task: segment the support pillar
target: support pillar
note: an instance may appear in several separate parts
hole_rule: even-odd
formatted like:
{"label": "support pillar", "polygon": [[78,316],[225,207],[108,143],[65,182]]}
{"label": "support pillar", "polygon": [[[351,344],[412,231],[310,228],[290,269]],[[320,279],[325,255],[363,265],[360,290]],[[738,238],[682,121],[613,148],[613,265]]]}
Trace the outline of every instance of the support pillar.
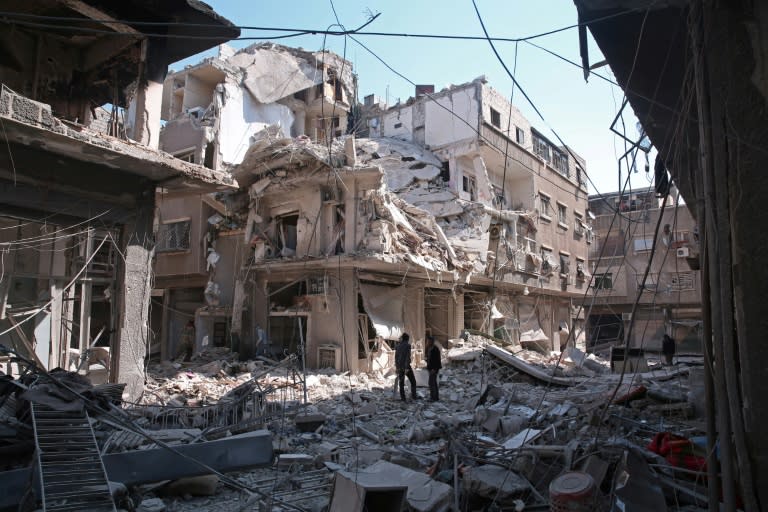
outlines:
{"label": "support pillar", "polygon": [[163,305],[161,325],[160,343],[161,349],[161,361],[166,361],[171,359],[172,355],[169,344],[170,316],[171,290],[167,288],[163,290]]}
{"label": "support pillar", "polygon": [[146,188],[137,201],[135,219],[123,227],[123,252],[125,259],[119,278],[119,318],[118,333],[113,351],[113,381],[128,384],[122,398],[133,402],[142,394],[145,377],[144,367],[146,358],[149,326],[149,305],[151,297],[152,266],[154,253],[153,223],[155,207],[154,186]]}
{"label": "support pillar", "polygon": [[131,138],[140,143],[155,149],[159,148],[159,138],[161,114],[163,85],[168,65],[164,56],[164,41],[154,41],[150,42],[145,40],[142,45],[142,53],[140,67],[140,73],[136,93],[131,110],[132,116],[132,131]]}

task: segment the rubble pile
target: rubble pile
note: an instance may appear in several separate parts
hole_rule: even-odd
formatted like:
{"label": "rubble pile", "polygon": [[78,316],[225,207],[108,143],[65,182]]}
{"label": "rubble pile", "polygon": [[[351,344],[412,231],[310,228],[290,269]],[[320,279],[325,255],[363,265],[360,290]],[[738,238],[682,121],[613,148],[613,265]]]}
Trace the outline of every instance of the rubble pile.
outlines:
{"label": "rubble pile", "polygon": [[[207,349],[189,363],[152,364],[143,404],[123,405],[139,431],[122,428],[113,418],[94,415],[93,429],[103,457],[129,456],[137,450],[152,454],[164,443],[177,450],[219,442],[237,442],[244,434],[270,438],[266,468],[236,472],[237,463],[220,475],[198,470],[167,485],[141,481],[127,483],[127,497],[137,510],[244,510],[269,503],[273,510],[348,510],[350,492],[377,492],[376,488],[403,489],[401,498],[414,510],[479,510],[494,504],[519,510],[545,506],[568,495],[559,494],[560,477],[589,483],[589,499],[595,510],[607,507],[620,488],[618,477],[636,479],[636,488],[651,488],[660,507],[670,496],[682,503],[701,506],[703,460],[699,447],[702,435],[700,369],[684,364],[643,373],[612,373],[607,362],[570,349],[567,354],[546,354],[510,345],[502,347],[489,336],[469,334],[443,347],[444,367],[439,374],[441,402],[428,402],[425,395],[426,369],[415,367],[419,399],[402,402],[395,390],[395,374],[391,369],[359,374],[299,370],[295,359],[240,361],[228,349]],[[13,429],[20,439],[34,439],[28,415],[15,413],[26,396],[4,387],[3,429]],[[631,511],[649,495],[628,490],[622,499]],[[81,383],[92,397],[100,392]],[[35,445],[27,445],[26,457],[30,457]],[[565,379],[564,385],[546,377]]]}

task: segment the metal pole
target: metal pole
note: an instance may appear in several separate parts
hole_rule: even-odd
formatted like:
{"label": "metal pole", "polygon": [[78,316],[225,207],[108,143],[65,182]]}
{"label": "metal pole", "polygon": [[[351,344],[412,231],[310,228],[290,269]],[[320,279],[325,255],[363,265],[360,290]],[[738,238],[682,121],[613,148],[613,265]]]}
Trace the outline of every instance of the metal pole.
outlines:
{"label": "metal pole", "polygon": [[302,367],[303,381],[303,389],[304,405],[306,406],[308,402],[307,390],[307,386],[306,382],[307,378],[306,369],[306,349],[301,316],[297,316],[298,322],[300,340],[301,354]]}

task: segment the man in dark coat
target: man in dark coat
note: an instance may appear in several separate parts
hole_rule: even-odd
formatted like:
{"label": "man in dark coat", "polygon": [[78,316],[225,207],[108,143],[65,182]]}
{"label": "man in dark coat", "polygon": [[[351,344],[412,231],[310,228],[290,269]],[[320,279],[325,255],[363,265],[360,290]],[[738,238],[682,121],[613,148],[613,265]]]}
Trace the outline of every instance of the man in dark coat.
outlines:
{"label": "man in dark coat", "polygon": [[662,352],[664,356],[665,362],[668,366],[673,364],[673,357],[676,351],[676,345],[675,341],[672,337],[667,334],[664,334],[662,342]]}
{"label": "man in dark coat", "polygon": [[430,400],[434,402],[439,401],[438,378],[438,371],[442,368],[440,350],[435,343],[434,337],[430,335],[426,336],[425,352],[425,356],[427,363],[427,369],[429,373],[429,378]]}
{"label": "man in dark coat", "polygon": [[411,346],[409,342],[410,337],[407,333],[403,333],[397,346],[395,352],[395,362],[399,384],[401,400],[406,402],[405,391],[405,376],[410,380],[412,398],[415,400],[417,399],[415,376],[411,366]]}

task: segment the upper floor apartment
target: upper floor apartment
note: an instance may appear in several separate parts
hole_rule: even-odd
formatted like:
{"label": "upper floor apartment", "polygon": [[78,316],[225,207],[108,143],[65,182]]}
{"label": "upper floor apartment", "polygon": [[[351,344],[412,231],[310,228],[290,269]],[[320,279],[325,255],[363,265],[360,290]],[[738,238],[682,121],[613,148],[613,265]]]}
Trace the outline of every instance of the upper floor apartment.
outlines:
{"label": "upper floor apartment", "polygon": [[480,78],[436,92],[432,86],[416,86],[416,97],[388,108],[371,96],[366,97],[362,110],[363,133],[371,137],[390,137],[418,144],[428,149],[442,161],[442,180],[461,200],[481,203],[493,215],[491,234],[500,243],[495,268],[506,272],[504,279],[558,290],[571,291],[584,288],[592,231],[587,199],[586,161],[570,148],[555,144],[534,127],[511,102]]}

